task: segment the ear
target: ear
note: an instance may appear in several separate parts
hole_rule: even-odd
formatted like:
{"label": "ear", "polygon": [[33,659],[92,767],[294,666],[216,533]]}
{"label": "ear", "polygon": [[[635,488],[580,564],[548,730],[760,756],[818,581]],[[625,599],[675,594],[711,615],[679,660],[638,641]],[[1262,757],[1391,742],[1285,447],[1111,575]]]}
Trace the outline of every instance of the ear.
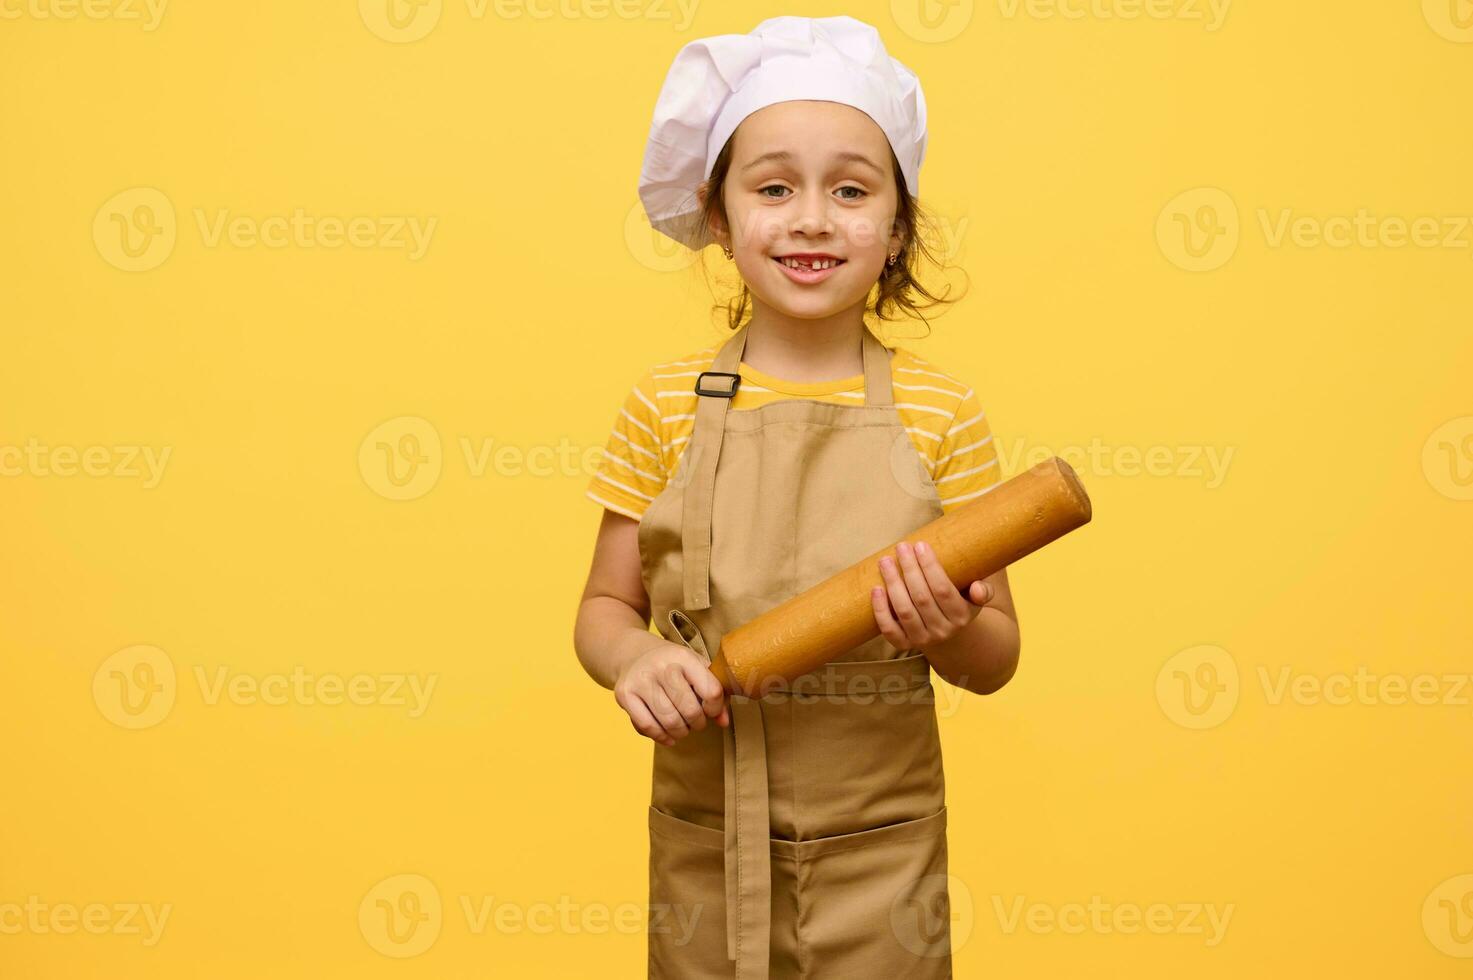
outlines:
{"label": "ear", "polygon": [[898,255],[904,247],[908,239],[903,228],[897,225],[891,235],[887,255],[892,252]]}
{"label": "ear", "polygon": [[[723,247],[730,247],[730,237],[719,209],[709,222],[709,228],[712,239],[719,245]],[[701,212],[704,213],[710,190],[709,182],[701,182],[697,187],[697,196]]]}

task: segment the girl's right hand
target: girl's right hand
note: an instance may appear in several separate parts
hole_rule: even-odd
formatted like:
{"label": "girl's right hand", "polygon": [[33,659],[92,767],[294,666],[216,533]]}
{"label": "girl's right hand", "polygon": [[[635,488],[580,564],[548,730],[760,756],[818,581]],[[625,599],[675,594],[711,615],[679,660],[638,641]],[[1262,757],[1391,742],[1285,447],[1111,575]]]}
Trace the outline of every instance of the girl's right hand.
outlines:
{"label": "girl's right hand", "polygon": [[662,640],[629,662],[616,680],[614,690],[616,702],[627,712],[636,731],[665,746],[673,746],[678,739],[706,727],[708,717],[724,727],[730,724],[723,687],[708,666],[684,645]]}

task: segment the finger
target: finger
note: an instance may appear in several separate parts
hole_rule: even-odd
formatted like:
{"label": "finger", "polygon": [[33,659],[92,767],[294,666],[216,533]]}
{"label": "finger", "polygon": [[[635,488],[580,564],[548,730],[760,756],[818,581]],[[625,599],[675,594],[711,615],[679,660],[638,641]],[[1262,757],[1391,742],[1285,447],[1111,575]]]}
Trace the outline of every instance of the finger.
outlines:
{"label": "finger", "polygon": [[623,705],[636,731],[663,745],[673,745],[674,741],[669,736],[655,718],[643,699],[632,694]]}
{"label": "finger", "polygon": [[911,599],[927,633],[946,633],[951,625],[945,614],[937,604],[916,558],[913,548],[909,542],[900,542],[896,549],[903,578],[909,591]]}
{"label": "finger", "polygon": [[682,669],[689,686],[701,700],[702,711],[705,716],[719,720],[725,708],[725,691],[710,669],[700,662],[693,659],[682,661]]}
{"label": "finger", "polygon": [[968,596],[969,601],[979,606],[984,606],[994,598],[995,590],[991,584],[978,579],[969,585]]}
{"label": "finger", "polygon": [[929,545],[922,541],[917,541],[915,547],[915,554],[921,571],[939,608],[949,621],[956,623],[964,623],[972,616],[972,610],[968,606],[966,600],[950,579]]}
{"label": "finger", "polygon": [[885,582],[889,602],[894,612],[894,617],[904,635],[906,646],[917,646],[924,635],[924,625],[912,602],[907,588],[896,566],[893,558],[886,556],[880,559],[881,575]]}
{"label": "finger", "polygon": [[696,696],[680,662],[670,662],[660,670],[661,682],[667,696],[690,730],[695,731],[703,730],[707,723],[707,717],[703,709],[701,700]]}
{"label": "finger", "polygon": [[909,648],[909,641],[893,615],[885,589],[879,586],[872,587],[872,604],[882,637],[893,646],[901,650]]}
{"label": "finger", "polygon": [[661,686],[656,683],[644,698],[656,719],[670,737],[677,739],[689,734],[689,729],[679,711],[675,708],[667,694]]}

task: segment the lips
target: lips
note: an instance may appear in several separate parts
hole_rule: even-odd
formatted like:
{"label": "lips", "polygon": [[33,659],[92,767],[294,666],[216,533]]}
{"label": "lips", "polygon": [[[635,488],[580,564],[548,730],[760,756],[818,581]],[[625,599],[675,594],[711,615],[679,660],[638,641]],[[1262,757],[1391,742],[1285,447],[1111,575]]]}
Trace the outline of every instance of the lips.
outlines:
{"label": "lips", "polygon": [[788,255],[774,257],[776,261],[788,268],[794,268],[802,270],[821,270],[827,268],[837,267],[847,261],[827,253],[795,253]]}
{"label": "lips", "polygon": [[846,261],[825,253],[797,253],[784,256],[773,256],[772,259],[790,281],[802,285],[808,285],[820,283],[836,274],[837,269],[844,265]]}

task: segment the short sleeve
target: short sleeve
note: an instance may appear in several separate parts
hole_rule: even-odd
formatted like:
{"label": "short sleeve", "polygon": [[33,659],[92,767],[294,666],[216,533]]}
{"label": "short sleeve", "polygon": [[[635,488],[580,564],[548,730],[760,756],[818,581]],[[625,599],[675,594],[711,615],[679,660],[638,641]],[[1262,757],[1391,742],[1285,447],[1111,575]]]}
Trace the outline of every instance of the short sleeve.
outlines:
{"label": "short sleeve", "polygon": [[596,469],[586,489],[586,496],[608,509],[637,520],[667,482],[661,433],[661,422],[653,371],[646,373],[631,389],[614,421],[611,432]]}
{"label": "short sleeve", "polygon": [[973,390],[968,388],[940,444],[933,476],[944,512],[948,512],[982,495],[1001,482],[997,451],[987,418]]}

